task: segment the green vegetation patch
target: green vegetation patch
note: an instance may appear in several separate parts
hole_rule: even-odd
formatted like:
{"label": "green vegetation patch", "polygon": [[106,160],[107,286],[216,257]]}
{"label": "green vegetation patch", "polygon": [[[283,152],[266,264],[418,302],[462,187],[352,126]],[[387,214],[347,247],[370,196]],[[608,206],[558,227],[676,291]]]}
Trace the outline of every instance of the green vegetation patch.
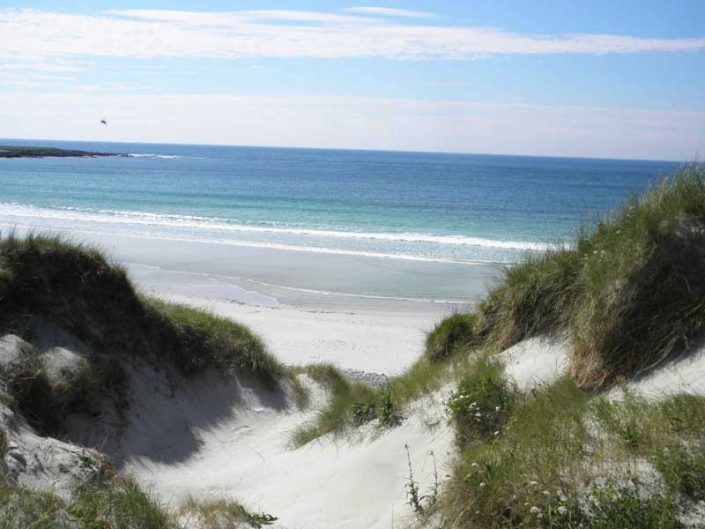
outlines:
{"label": "green vegetation patch", "polygon": [[302,371],[307,374],[314,380],[324,386],[329,391],[330,399],[326,406],[320,411],[314,423],[309,425],[304,425],[295,432],[292,441],[295,446],[301,446],[329,432],[340,432],[354,424],[360,424],[376,418],[377,414],[376,406],[377,398],[376,391],[365,384],[350,381],[335,367],[328,364],[315,364],[304,367]]}
{"label": "green vegetation patch", "polygon": [[141,296],[130,282],[124,269],[108,261],[99,250],[84,245],[70,243],[59,237],[30,235],[22,239],[11,235],[0,241],[0,331],[23,334],[31,318],[41,316],[56,324],[101,353],[109,355],[130,355],[168,360],[187,376],[212,367],[224,373],[234,371],[249,373],[273,387],[286,373],[283,367],[267,352],[261,340],[245,327],[234,322],[193,308],[159,301]]}
{"label": "green vegetation patch", "polygon": [[44,529],[180,529],[187,526],[214,529],[238,529],[261,528],[276,521],[276,517],[263,513],[251,513],[236,502],[223,500],[202,502],[191,499],[175,510],[169,510],[151,494],[138,486],[134,480],[115,475],[113,471],[108,471],[105,479],[86,484],[79,488],[70,501],[65,501],[54,495],[31,490],[0,480],[0,529],[16,529],[21,528]]}
{"label": "green vegetation patch", "polygon": [[403,422],[404,406],[423,395],[438,389],[445,383],[466,370],[474,360],[468,355],[467,349],[458,348],[443,362],[433,360],[425,355],[418,360],[405,372],[398,376],[389,378],[383,387],[372,387],[366,384],[348,380],[343,373],[334,366],[326,364],[309,365],[298,370],[306,373],[328,390],[330,398],[313,423],[303,426],[294,433],[293,445],[300,446],[327,433],[341,433],[351,428],[375,420],[379,420],[378,425],[383,428],[393,427]]}
{"label": "green vegetation patch", "polygon": [[19,158],[28,157],[32,158],[43,157],[75,157],[120,156],[118,153],[94,152],[78,150],[73,150],[50,147],[36,146],[0,146],[0,159],[5,158]]}
{"label": "green vegetation patch", "polygon": [[[505,426],[499,435],[466,435],[462,437],[461,454],[446,485],[442,508],[452,527],[508,528],[513,527],[544,527],[534,524],[537,512],[545,513],[562,506],[569,515],[575,508],[568,499],[577,497],[576,483],[583,467],[584,445],[587,435],[583,419],[588,399],[572,380],[566,378],[548,388],[517,399],[508,407],[509,417],[502,417]],[[487,367],[480,367],[476,372],[476,381],[465,380],[463,386],[481,388],[489,378],[493,386],[498,383],[497,374]],[[489,432],[494,425],[478,430]],[[478,432],[477,427],[473,425],[471,433]],[[497,394],[496,389],[487,394]]]}
{"label": "green vegetation patch", "polygon": [[501,350],[513,345],[522,339],[540,334],[550,333],[562,328],[567,324],[576,297],[580,258],[577,252],[566,247],[560,247],[537,254],[529,254],[521,263],[505,270],[503,277],[480,305],[477,312],[477,332],[485,338],[485,342]]}
{"label": "green vegetation patch", "polygon": [[453,355],[454,352],[461,348],[465,348],[480,344],[482,340],[477,331],[476,315],[472,314],[455,314],[440,322],[426,337],[426,355],[432,360],[437,361],[444,360]]}
{"label": "green vegetation patch", "polygon": [[480,358],[470,371],[463,375],[459,381],[457,390],[451,394],[446,404],[449,411],[455,429],[457,442],[462,447],[476,440],[489,440],[500,435],[507,423],[511,409],[516,398],[515,394],[503,374],[503,368],[500,364],[484,358]]}
{"label": "green vegetation patch", "polygon": [[[490,433],[497,417],[471,414],[466,406],[469,398],[478,404],[501,402],[506,390],[502,390],[501,369],[493,364],[478,362],[476,369],[466,374],[447,406],[458,435],[460,451],[442,495],[439,508],[447,528],[507,529],[524,527],[570,529],[637,529],[648,527],[669,529],[682,527],[681,517],[685,508],[705,499],[705,398],[680,395],[658,402],[650,402],[628,393],[618,400],[592,396],[579,388],[573,379],[566,377],[552,385],[524,394],[513,394],[496,434]],[[480,420],[487,420],[487,427],[480,429]]]}
{"label": "green vegetation patch", "polygon": [[189,497],[178,511],[182,518],[199,527],[205,527],[209,529],[230,529],[259,528],[270,525],[276,521],[276,517],[266,513],[252,513],[240,504],[229,500],[220,500],[200,501]]}
{"label": "green vegetation patch", "polygon": [[482,344],[501,350],[525,338],[540,334],[561,333],[568,337],[572,345],[571,372],[582,387],[599,388],[623,376],[628,377],[654,367],[676,349],[689,346],[705,331],[705,166],[696,164],[687,167],[601,220],[593,228],[581,230],[572,244],[527,257],[523,262],[505,271],[504,276],[472,315],[456,315],[443,322],[428,335],[427,354],[435,358],[453,347],[459,336],[463,342],[472,344],[479,337]]}
{"label": "green vegetation patch", "polygon": [[628,453],[646,460],[656,468],[668,487],[675,494],[680,494],[694,501],[705,501],[705,397],[678,395],[657,403],[650,403],[633,395],[627,394],[623,402],[611,402],[604,398],[597,399],[593,405],[594,415],[600,426]]}

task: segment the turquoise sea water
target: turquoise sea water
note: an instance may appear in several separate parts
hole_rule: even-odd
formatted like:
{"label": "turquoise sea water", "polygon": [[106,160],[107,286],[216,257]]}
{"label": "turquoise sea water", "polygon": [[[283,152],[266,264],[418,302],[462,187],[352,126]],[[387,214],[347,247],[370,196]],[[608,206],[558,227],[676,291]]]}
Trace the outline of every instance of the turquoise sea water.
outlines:
{"label": "turquoise sea water", "polygon": [[153,238],[212,241],[227,244],[284,248],[350,255],[392,256],[405,259],[453,262],[512,262],[521,254],[572,234],[581,223],[589,222],[683,165],[669,162],[302,149],[42,141],[0,140],[0,144],[32,144],[131,154],[127,157],[95,158],[0,159],[0,220],[2,224],[106,234],[138,235]]}

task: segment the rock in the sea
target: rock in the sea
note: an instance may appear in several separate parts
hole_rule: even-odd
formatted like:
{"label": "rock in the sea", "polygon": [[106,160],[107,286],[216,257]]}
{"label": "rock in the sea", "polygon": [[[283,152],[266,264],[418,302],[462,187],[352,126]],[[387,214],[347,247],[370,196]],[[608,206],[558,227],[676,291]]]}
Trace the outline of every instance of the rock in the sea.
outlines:
{"label": "rock in the sea", "polygon": [[9,334],[4,336],[0,337],[0,372],[3,374],[8,374],[16,370],[21,366],[23,357],[32,350],[32,345],[21,338],[13,334]]}
{"label": "rock in the sea", "polygon": [[44,368],[49,383],[54,386],[63,381],[70,381],[76,378],[88,365],[87,359],[83,356],[71,350],[61,347],[54,347],[43,352],[40,358]]}

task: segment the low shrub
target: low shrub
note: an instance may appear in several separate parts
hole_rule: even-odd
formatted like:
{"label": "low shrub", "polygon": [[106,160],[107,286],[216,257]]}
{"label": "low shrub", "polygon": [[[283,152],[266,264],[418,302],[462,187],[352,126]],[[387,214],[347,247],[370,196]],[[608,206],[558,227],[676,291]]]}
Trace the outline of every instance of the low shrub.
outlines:
{"label": "low shrub", "polygon": [[[464,414],[468,422],[462,422],[459,431],[461,450],[444,490],[441,507],[449,528],[488,528],[543,527],[535,514],[539,512],[548,518],[548,513],[560,507],[570,514],[569,519],[575,519],[577,512],[571,498],[578,498],[585,464],[585,443],[587,432],[583,419],[587,408],[587,398],[571,379],[566,377],[553,385],[525,395],[514,395],[508,408],[508,416],[499,416],[505,428],[492,431],[490,426],[479,430],[474,415]],[[476,380],[489,380],[489,384],[477,383],[479,387],[489,387],[488,400],[501,408],[504,391],[495,389],[502,386],[501,369],[490,363],[480,367]],[[494,435],[494,431],[501,431],[500,435]]]}
{"label": "low shrub", "polygon": [[22,413],[29,423],[42,435],[60,436],[64,433],[64,420],[69,413],[90,413],[96,411],[95,407],[102,397],[110,396],[123,413],[126,406],[125,397],[127,386],[127,377],[120,363],[112,357],[98,357],[89,359],[84,367],[73,376],[52,385],[46,374],[37,351],[32,351],[13,372],[8,375],[7,387],[10,398],[9,404]]}
{"label": "low shrub", "polygon": [[656,467],[673,490],[677,491],[695,501],[705,501],[705,454],[700,447],[692,448],[680,442],[673,442],[669,445],[655,447],[653,459]]}
{"label": "low shrub", "polygon": [[377,414],[380,422],[380,425],[384,427],[393,427],[398,425],[403,421],[403,417],[399,412],[398,408],[394,400],[392,390],[388,383],[381,391],[379,395],[379,405],[376,409],[378,410]]}
{"label": "low shrub", "polygon": [[669,495],[644,489],[634,478],[625,483],[618,482],[611,480],[599,487],[593,487],[592,491],[584,508],[585,526],[591,529],[676,529],[682,527],[678,517],[678,512],[674,501]]}
{"label": "low shrub", "polygon": [[461,447],[476,440],[486,440],[494,438],[500,434],[507,422],[515,399],[514,391],[510,387],[504,376],[502,365],[482,357],[471,370],[461,378],[456,391],[451,394],[446,404],[455,428],[457,442]]}
{"label": "low shrub", "polygon": [[34,491],[0,480],[0,529],[29,528],[48,529],[180,529],[181,525],[152,497],[129,479],[114,477],[103,482],[86,484],[79,489],[70,501],[65,501],[51,494]]}
{"label": "low shrub", "polygon": [[450,356],[459,348],[469,347],[481,343],[481,339],[478,335],[476,328],[476,316],[473,314],[454,314],[440,322],[426,337],[425,352],[429,359],[433,361],[445,360]]}

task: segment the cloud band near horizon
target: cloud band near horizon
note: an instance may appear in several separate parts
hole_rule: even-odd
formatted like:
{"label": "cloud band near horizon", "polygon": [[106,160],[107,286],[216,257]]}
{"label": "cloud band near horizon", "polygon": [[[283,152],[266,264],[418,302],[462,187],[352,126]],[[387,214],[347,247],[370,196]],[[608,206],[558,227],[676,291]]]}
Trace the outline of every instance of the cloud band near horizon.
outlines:
{"label": "cloud band near horizon", "polygon": [[[5,104],[0,107],[0,137],[39,139],[55,138],[79,140],[246,145],[511,154],[676,160],[687,161],[700,158],[705,149],[705,111],[691,111],[474,103],[459,101],[440,102],[356,97],[302,96],[159,95],[143,96],[90,95],[65,93],[29,94],[18,92],[3,94]],[[106,117],[110,127],[101,126],[97,117]]]}

